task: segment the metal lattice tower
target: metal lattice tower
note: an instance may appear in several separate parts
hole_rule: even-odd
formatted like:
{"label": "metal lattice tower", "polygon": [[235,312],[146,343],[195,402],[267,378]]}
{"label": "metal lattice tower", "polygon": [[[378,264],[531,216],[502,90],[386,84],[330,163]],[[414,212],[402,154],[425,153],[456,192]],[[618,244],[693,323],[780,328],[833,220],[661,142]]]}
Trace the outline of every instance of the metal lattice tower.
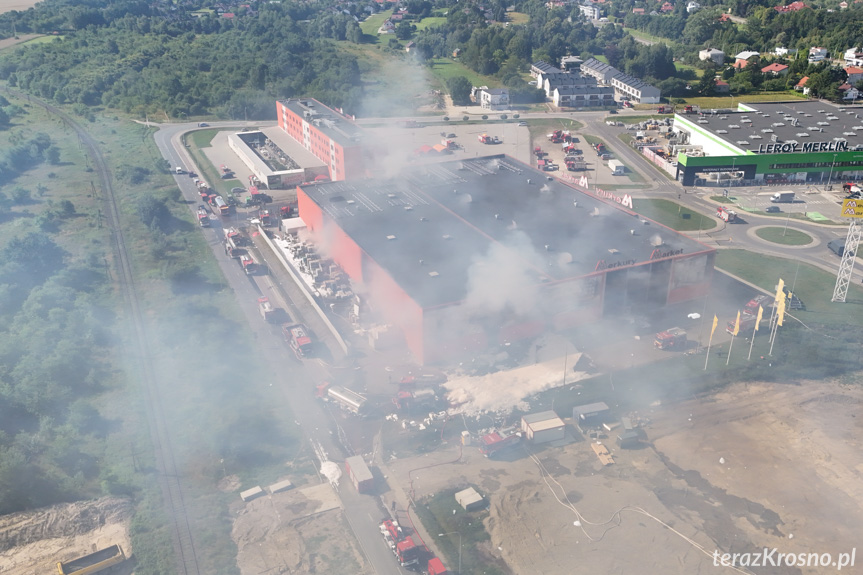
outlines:
{"label": "metal lattice tower", "polygon": [[842,258],[837,276],[832,302],[845,302],[848,289],[851,279],[856,256],[863,232],[863,225],[859,224],[857,219],[852,219],[849,227]]}

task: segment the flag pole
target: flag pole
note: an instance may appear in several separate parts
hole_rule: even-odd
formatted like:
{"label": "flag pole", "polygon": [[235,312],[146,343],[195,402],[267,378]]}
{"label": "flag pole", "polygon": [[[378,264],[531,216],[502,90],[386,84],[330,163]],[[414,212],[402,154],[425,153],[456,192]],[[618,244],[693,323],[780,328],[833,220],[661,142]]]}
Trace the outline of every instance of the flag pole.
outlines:
{"label": "flag pole", "polygon": [[732,338],[729,347],[729,349],[726,364],[727,365],[729,365],[730,359],[730,355],[733,345],[734,339],[735,341],[735,336],[732,335]]}
{"label": "flag pole", "polygon": [[708,369],[707,368],[709,356],[710,349],[711,347],[713,334],[711,332],[707,349],[705,361],[704,370]]}
{"label": "flag pole", "polygon": [[751,339],[749,354],[747,360],[751,360],[752,349],[753,349],[754,344],[755,336],[757,332],[757,327],[753,332],[752,341]]}

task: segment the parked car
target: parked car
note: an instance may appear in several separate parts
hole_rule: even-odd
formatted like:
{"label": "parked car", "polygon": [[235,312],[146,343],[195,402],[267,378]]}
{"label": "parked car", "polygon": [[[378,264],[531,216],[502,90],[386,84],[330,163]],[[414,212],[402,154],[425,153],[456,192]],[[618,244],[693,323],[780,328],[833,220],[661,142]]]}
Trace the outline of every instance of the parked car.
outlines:
{"label": "parked car", "polygon": [[527,122],[525,121],[520,121],[518,124],[518,126],[527,126]]}
{"label": "parked car", "polygon": [[765,208],[765,212],[768,213],[776,213],[781,212],[781,209],[777,206],[769,206]]}

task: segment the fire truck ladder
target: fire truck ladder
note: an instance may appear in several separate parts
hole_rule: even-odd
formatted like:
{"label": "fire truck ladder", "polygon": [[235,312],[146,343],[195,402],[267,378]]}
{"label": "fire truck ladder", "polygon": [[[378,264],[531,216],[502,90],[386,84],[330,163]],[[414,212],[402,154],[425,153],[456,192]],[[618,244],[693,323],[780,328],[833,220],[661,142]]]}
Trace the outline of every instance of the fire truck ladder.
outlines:
{"label": "fire truck ladder", "polygon": [[863,233],[863,225],[859,224],[857,219],[852,219],[849,228],[835,286],[832,302],[845,302],[848,289],[851,279],[857,252]]}

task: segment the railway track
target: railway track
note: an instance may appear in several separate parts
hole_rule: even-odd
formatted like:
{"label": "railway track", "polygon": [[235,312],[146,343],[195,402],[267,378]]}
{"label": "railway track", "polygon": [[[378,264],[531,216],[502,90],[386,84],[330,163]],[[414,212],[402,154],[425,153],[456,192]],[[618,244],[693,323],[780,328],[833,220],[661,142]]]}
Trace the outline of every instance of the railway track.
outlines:
{"label": "railway track", "polygon": [[146,328],[143,321],[133,273],[121,225],[117,200],[113,189],[110,172],[97,143],[84,128],[61,110],[31,96],[12,90],[7,90],[10,94],[24,98],[63,120],[66,125],[73,129],[90,160],[101,184],[103,209],[113,240],[117,262],[118,280],[133,327],[132,340],[133,350],[138,356],[140,377],[148,400],[147,414],[164,503],[172,523],[177,573],[181,575],[200,575],[200,571],[180,477],[171,443],[171,435],[167,427],[163,402],[151,362]]}

